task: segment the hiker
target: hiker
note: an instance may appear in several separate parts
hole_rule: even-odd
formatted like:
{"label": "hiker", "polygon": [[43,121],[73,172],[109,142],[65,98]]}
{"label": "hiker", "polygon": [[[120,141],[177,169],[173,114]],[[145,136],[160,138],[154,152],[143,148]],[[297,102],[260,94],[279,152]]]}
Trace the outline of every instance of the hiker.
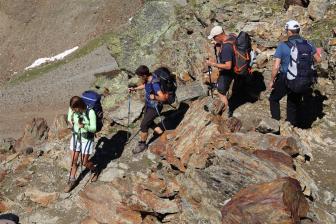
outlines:
{"label": "hiker", "polygon": [[[285,96],[287,95],[287,119],[293,126],[297,126],[298,122],[297,117],[298,108],[302,102],[302,96],[309,91],[310,87],[316,78],[316,74],[312,67],[314,61],[318,63],[321,61],[321,57],[317,52],[315,46],[311,43],[307,41],[299,35],[300,31],[300,26],[298,22],[290,19],[285,26],[285,31],[288,37],[288,41],[279,44],[274,55],[275,60],[273,65],[271,79],[269,85],[269,89],[272,90],[269,98],[270,104],[270,110],[272,118],[280,121],[280,105],[279,101]],[[292,53],[299,53],[294,49],[298,47],[300,47],[299,51],[302,52],[306,52],[307,58],[303,57],[298,54],[297,57],[299,57],[297,61],[293,59]],[[290,87],[292,80],[298,81],[297,86],[303,85],[306,87],[300,90],[296,90]],[[292,74],[288,67],[293,66],[297,67],[295,72],[293,72],[298,74]],[[300,60],[303,60],[300,67],[296,65]],[[307,84],[303,83],[306,78],[310,79]]]}
{"label": "hiker", "polygon": [[64,191],[69,193],[76,185],[76,175],[78,167],[78,159],[80,155],[80,163],[87,169],[94,173],[95,173],[95,167],[93,163],[88,159],[93,152],[94,144],[94,134],[96,130],[96,115],[93,109],[91,109],[86,113],[87,107],[82,98],[78,96],[73,96],[70,101],[70,105],[67,116],[67,119],[72,129],[73,133],[70,143],[71,157],[71,165],[69,179],[68,184]]}
{"label": "hiker", "polygon": [[[217,81],[217,88],[219,95],[220,99],[224,104],[223,112],[228,108],[229,117],[233,116],[233,110],[237,108],[241,99],[242,91],[244,90],[245,80],[247,76],[251,71],[250,66],[251,68],[250,62],[251,42],[250,38],[246,32],[242,32],[237,36],[233,34],[226,34],[221,26],[215,26],[211,31],[208,39],[212,40],[213,39],[216,43],[215,47],[216,56],[216,60],[205,60],[208,66],[216,67],[220,70],[220,74]],[[233,93],[229,103],[227,95],[230,85],[234,79],[234,84],[232,88]],[[243,44],[243,52],[237,52],[241,50],[237,46],[238,42]]]}
{"label": "hiker", "polygon": [[150,127],[154,129],[154,135],[161,136],[164,131],[154,121],[155,118],[159,116],[161,111],[163,107],[163,102],[167,101],[168,97],[168,94],[162,92],[158,78],[155,74],[151,74],[148,67],[143,64],[136,69],[135,74],[141,78],[142,84],[136,87],[129,88],[130,92],[145,89],[145,105],[144,116],[140,126],[140,140],[137,148],[133,149],[133,154],[139,153],[145,150],[147,146],[146,142],[148,137],[148,131]]}

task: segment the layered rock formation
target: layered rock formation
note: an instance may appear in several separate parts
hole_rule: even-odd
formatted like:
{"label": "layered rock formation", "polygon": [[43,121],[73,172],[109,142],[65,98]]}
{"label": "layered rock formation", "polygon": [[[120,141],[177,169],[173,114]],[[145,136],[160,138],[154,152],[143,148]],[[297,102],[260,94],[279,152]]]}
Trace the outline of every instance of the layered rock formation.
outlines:
{"label": "layered rock formation", "polygon": [[[331,80],[321,78],[310,99],[310,106],[302,115],[312,128],[307,130],[294,128],[285,122],[275,123],[269,118],[267,94],[265,83],[269,78],[273,52],[279,40],[283,26],[289,18],[299,20],[303,27],[303,34],[317,39],[316,44],[325,48],[324,62],[327,66],[318,70],[325,77],[334,77],[333,69],[333,46],[320,40],[321,36],[333,38],[325,33],[326,26],[314,29],[316,24],[325,24],[334,14],[335,3],[326,8],[325,18],[310,20],[307,7],[289,5],[287,12],[282,3],[268,0],[240,2],[234,1],[198,0],[181,7],[179,1],[148,1],[141,12],[133,18],[132,23],[125,33],[115,34],[107,38],[106,44],[118,63],[118,69],[109,73],[99,74],[95,85],[112,93],[103,103],[107,115],[104,130],[100,133],[94,160],[102,171],[97,183],[89,183],[89,175],[84,176],[79,185],[69,194],[61,193],[67,178],[70,159],[67,155],[69,134],[66,130],[63,116],[59,116],[53,126],[55,130],[49,134],[51,139],[48,143],[36,146],[35,153],[28,155],[6,153],[0,155],[0,180],[1,184],[0,211],[20,214],[24,223],[230,223],[335,223],[336,206],[333,162],[335,111],[335,89]],[[259,56],[252,82],[257,88],[250,92],[254,100],[250,102],[245,102],[234,111],[234,118],[227,119],[226,113],[219,115],[220,102],[205,95],[206,89],[203,85],[207,75],[203,71],[204,58],[211,56],[212,48],[205,39],[213,23],[221,23],[228,32],[247,30],[252,36]],[[131,150],[137,145],[137,139],[127,142],[128,133],[124,131],[126,122],[123,112],[117,115],[116,111],[125,111],[127,107],[127,84],[137,82],[131,71],[142,62],[150,66],[168,65],[172,69],[178,80],[180,99],[191,101],[181,102],[175,111],[168,107],[164,110],[167,140],[155,139],[147,151],[138,155],[132,155]],[[137,126],[143,96],[139,94],[131,97],[137,108],[132,110],[132,127]],[[136,128],[131,128],[132,135],[136,133]],[[117,124],[110,126],[113,120]]]}

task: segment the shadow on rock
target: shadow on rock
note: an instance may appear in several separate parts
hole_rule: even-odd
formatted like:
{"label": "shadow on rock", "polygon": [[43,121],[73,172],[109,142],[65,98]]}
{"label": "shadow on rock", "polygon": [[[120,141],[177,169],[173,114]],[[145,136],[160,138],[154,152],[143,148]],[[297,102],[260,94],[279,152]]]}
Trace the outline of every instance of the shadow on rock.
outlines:
{"label": "shadow on rock", "polygon": [[[166,130],[173,130],[177,128],[178,126],[182,121],[185,115],[189,108],[189,106],[187,103],[181,102],[176,110],[170,110],[162,113],[161,116],[165,117],[163,121],[164,125]],[[154,141],[159,137],[155,135],[149,140],[148,144],[152,143]],[[158,125],[160,126],[163,131],[164,129],[161,123]]]}
{"label": "shadow on rock", "polygon": [[299,113],[298,118],[299,116],[298,126],[299,128],[306,129],[311,128],[312,125],[314,121],[318,118],[322,118],[325,114],[323,111],[323,102],[328,99],[326,96],[322,95],[320,91],[319,90],[315,90],[310,92],[303,96],[303,101],[298,113]]}
{"label": "shadow on rock", "polygon": [[246,103],[253,103],[257,101],[259,99],[261,92],[266,90],[266,87],[262,73],[256,71],[251,74],[252,75],[242,76],[237,76],[235,77],[232,89],[232,95],[229,99],[229,104],[230,112],[233,113],[235,109],[245,104]]}
{"label": "shadow on rock", "polygon": [[96,152],[92,158],[92,162],[95,164],[97,169],[98,175],[104,170],[111,161],[120,158],[124,150],[125,145],[127,141],[128,133],[125,131],[119,131],[109,139],[105,137],[100,138],[97,143],[96,148]]}

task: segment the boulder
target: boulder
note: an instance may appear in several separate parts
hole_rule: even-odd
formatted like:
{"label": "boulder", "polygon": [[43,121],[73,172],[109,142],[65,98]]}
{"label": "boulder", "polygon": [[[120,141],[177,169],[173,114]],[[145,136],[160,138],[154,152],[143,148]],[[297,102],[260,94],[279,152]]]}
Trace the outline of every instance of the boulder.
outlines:
{"label": "boulder", "polygon": [[[142,220],[140,212],[134,211],[127,207],[129,206],[123,204],[122,201],[121,191],[113,186],[104,184],[106,185],[90,185],[84,189],[86,190],[80,193],[80,197],[81,201],[86,209],[88,209],[90,216],[99,222],[104,223],[119,223],[140,224]],[[124,189],[127,190],[127,188]]]}
{"label": "boulder", "polygon": [[145,175],[140,177],[138,174],[131,174],[122,178],[117,178],[107,184],[92,186],[94,185],[89,185],[80,195],[81,200],[85,208],[89,209],[90,216],[99,222],[106,223],[142,223],[142,219],[141,214],[156,214],[157,217],[168,214],[178,213],[180,210],[179,204],[175,197],[179,189],[176,180],[167,177],[167,179],[152,173],[147,176]]}
{"label": "boulder", "polygon": [[222,210],[222,223],[266,223],[273,224],[284,223],[293,224],[300,223],[300,218],[306,217],[309,207],[308,203],[301,191],[300,185],[298,181],[289,177],[277,179],[271,182],[250,186],[240,191],[226,204]]}
{"label": "boulder", "polygon": [[63,139],[71,134],[71,129],[68,128],[67,119],[67,115],[63,114],[60,114],[56,116],[50,129],[48,138],[53,139]]}
{"label": "boulder", "polygon": [[188,166],[201,168],[206,166],[205,165],[210,153],[215,149],[211,144],[212,140],[217,139],[220,134],[218,130],[218,124],[216,124],[211,120],[211,116],[208,112],[204,110],[204,105],[208,102],[208,97],[201,100],[193,102],[190,106],[190,108],[185,115],[183,120],[176,129],[176,137],[168,141],[166,144],[158,143],[150,147],[151,152],[155,153],[162,152],[161,156],[165,157],[168,162],[182,171],[185,171]]}
{"label": "boulder", "polygon": [[289,156],[297,155],[302,153],[301,146],[299,141],[292,137],[286,137],[270,134],[261,134],[257,132],[249,132],[245,134],[241,133],[235,133],[228,137],[229,142],[233,145],[241,147],[247,150],[252,152],[259,149],[262,150],[272,149],[273,150],[286,152]]}
{"label": "boulder", "polygon": [[34,118],[31,122],[27,123],[25,128],[23,136],[17,141],[14,148],[16,152],[21,152],[27,148],[29,147],[33,147],[38,144],[45,142],[48,136],[49,128],[45,119],[41,118]]}
{"label": "boulder", "polygon": [[[129,100],[125,100],[120,104],[113,109],[109,111],[107,116],[111,118],[115,122],[121,125],[126,126],[128,125]],[[131,124],[140,117],[144,106],[144,103],[140,100],[135,98],[131,98],[130,101],[130,105],[129,124]]]}
{"label": "boulder", "polygon": [[311,0],[309,5],[308,8],[308,12],[310,17],[315,20],[319,20],[323,18],[326,13],[326,12],[330,5],[330,0]]}
{"label": "boulder", "polygon": [[206,91],[204,90],[202,85],[198,82],[192,82],[194,83],[183,85],[179,85],[176,92],[176,96],[178,101],[180,102],[196,98],[207,95],[206,94]]}

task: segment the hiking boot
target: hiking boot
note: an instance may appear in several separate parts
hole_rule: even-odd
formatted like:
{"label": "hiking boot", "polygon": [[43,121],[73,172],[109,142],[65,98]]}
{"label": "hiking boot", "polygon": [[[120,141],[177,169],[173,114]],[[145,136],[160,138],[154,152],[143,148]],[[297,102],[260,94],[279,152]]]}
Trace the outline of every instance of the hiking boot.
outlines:
{"label": "hiking boot", "polygon": [[144,142],[139,142],[138,147],[137,147],[132,150],[133,154],[136,154],[142,152],[147,149],[147,144]]}
{"label": "hiking boot", "polygon": [[67,185],[64,190],[64,193],[68,193],[74,189],[76,185],[76,180],[75,179],[71,179],[67,184]]}

